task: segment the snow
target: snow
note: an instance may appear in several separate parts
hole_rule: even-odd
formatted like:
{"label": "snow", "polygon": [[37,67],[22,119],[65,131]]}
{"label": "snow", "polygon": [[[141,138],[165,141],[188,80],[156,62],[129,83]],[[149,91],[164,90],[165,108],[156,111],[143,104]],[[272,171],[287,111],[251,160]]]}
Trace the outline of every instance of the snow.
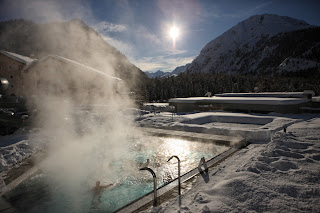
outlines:
{"label": "snow", "polygon": [[7,52],[9,51],[0,50],[1,53],[13,59],[21,62],[26,64],[27,65],[31,64],[32,62],[36,61],[36,59],[28,58],[30,57],[20,55],[15,53]]}
{"label": "snow", "polygon": [[187,67],[190,63],[187,64],[183,66],[176,67],[171,73],[173,75],[177,75],[182,72],[186,72],[185,71]]}
{"label": "snow", "polygon": [[15,166],[19,166],[22,161],[34,155],[40,151],[45,147],[45,141],[44,137],[35,137],[31,132],[20,129],[12,135],[0,136],[0,176],[5,176],[7,170]]}
{"label": "snow", "polygon": [[300,98],[304,97],[305,92],[263,92],[259,93],[231,93],[215,94],[215,96],[222,97],[270,97],[287,98]]}
{"label": "snow", "polygon": [[150,106],[163,107],[168,107],[169,105],[169,103],[145,103],[142,105],[146,106]]}
{"label": "snow", "polygon": [[[259,212],[318,212],[320,208],[320,183],[319,179],[320,171],[320,120],[319,115],[306,114],[294,115],[286,115],[287,119],[300,118],[287,126],[287,133],[283,133],[282,129],[275,132],[268,141],[262,141],[257,138],[249,145],[235,154],[213,169],[209,170],[209,177],[205,180],[200,176],[189,191],[182,195],[181,200],[182,206],[179,210],[179,199],[176,198],[155,208],[150,209],[144,212]],[[185,117],[191,118],[200,118],[202,113],[186,115]],[[236,119],[239,115],[234,117],[236,122],[240,121]],[[278,115],[274,114],[272,115],[276,119]],[[274,127],[280,124],[274,123]],[[209,114],[203,113],[204,117]]]}
{"label": "snow", "polygon": [[74,65],[83,69],[88,70],[92,72],[97,73],[107,78],[109,78],[116,81],[122,82],[123,81],[119,78],[112,76],[108,75],[105,73],[101,71],[80,63],[73,60],[56,55],[49,55],[47,56],[42,58],[38,60],[37,59],[37,63],[39,63],[43,61],[45,61],[51,58],[58,60]]}
{"label": "snow", "polygon": [[[189,69],[207,73],[213,70],[216,72],[224,72],[237,71],[241,68],[241,63],[239,55],[242,54],[253,52],[255,49],[257,42],[261,40],[266,40],[280,33],[288,32],[298,30],[314,27],[301,20],[294,19],[289,17],[270,14],[264,14],[262,15],[255,15],[239,23],[216,38],[208,43],[201,51],[197,57],[188,68]],[[253,68],[276,47],[268,47],[263,53],[262,57],[258,59],[256,65],[252,64]],[[307,65],[307,62],[302,66],[306,68],[314,65]],[[254,69],[246,71],[254,71]]]}
{"label": "snow", "polygon": [[312,97],[312,102],[320,102],[320,96],[314,96],[316,97]]}
{"label": "snow", "polygon": [[170,73],[168,72],[166,72],[159,70],[155,72],[151,72],[147,71],[145,72],[149,78],[156,78],[160,77],[160,78]]}
{"label": "snow", "polygon": [[315,68],[319,66],[320,64],[319,62],[304,59],[289,57],[288,56],[279,66],[279,73],[286,72],[293,72],[306,69]]}
{"label": "snow", "polygon": [[[145,210],[145,212],[199,212],[318,212],[320,208],[320,162],[320,114],[284,114],[271,113],[266,115],[260,114],[233,113],[227,112],[209,112],[174,115],[168,111],[157,114],[150,113],[136,118],[136,124],[141,126],[195,132],[218,134],[240,135],[245,137],[250,145],[240,150],[217,166],[209,170],[209,178],[203,179],[200,175],[190,190],[183,193],[180,200],[182,204],[180,210],[178,197],[166,202],[155,208]],[[5,176],[5,171],[23,159],[36,153],[45,146],[45,139],[38,135],[30,137],[30,131],[20,131],[13,135],[0,137],[1,175]],[[288,131],[283,131],[284,125]]]}
{"label": "snow", "polygon": [[201,102],[212,103],[221,103],[240,104],[254,104],[275,105],[291,105],[305,103],[309,101],[307,99],[299,98],[286,98],[266,97],[192,97],[190,98],[178,98],[170,99],[169,102],[172,103],[197,103]]}

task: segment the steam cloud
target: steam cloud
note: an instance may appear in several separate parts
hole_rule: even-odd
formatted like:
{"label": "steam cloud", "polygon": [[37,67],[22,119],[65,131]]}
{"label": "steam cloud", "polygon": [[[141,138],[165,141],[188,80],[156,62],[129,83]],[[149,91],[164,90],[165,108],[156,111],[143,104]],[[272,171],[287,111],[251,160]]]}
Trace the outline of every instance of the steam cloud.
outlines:
{"label": "steam cloud", "polygon": [[[69,200],[73,210],[77,212],[81,206],[85,192],[92,188],[98,179],[103,183],[114,183],[119,178],[111,172],[111,167],[117,157],[126,155],[130,136],[135,132],[132,118],[125,111],[134,105],[128,95],[128,90],[124,81],[109,76],[115,75],[115,58],[97,54],[93,48],[91,55],[81,58],[81,61],[95,60],[97,67],[103,68],[103,72],[82,65],[75,61],[54,55],[47,56],[32,64],[23,74],[26,95],[28,99],[28,107],[32,111],[33,125],[41,131],[39,133],[48,139],[47,156],[40,164],[41,169],[50,178],[52,194],[57,186],[62,189]],[[79,53],[75,47],[74,58],[80,58]],[[62,42],[64,38],[54,38],[57,43]],[[72,49],[68,49],[68,54],[72,53]],[[54,46],[55,42],[48,44]],[[79,41],[83,40],[79,36]],[[77,29],[68,29],[73,31]]]}
{"label": "steam cloud", "polygon": [[[66,22],[58,22],[74,18],[86,17],[87,21],[94,22],[89,5],[82,5],[77,1],[64,1],[46,2],[37,0],[27,1],[21,0],[21,4],[4,1],[5,9],[25,18],[35,20],[43,24],[22,23],[20,28],[11,30],[28,35],[23,41],[13,38],[7,44],[17,44],[5,48],[23,55],[29,55],[33,53],[39,60],[28,67],[22,74],[24,81],[24,91],[31,114],[33,128],[39,129],[36,136],[41,135],[49,142],[46,149],[46,158],[40,162],[40,168],[50,179],[50,193],[55,193],[57,187],[62,190],[69,200],[73,212],[78,212],[86,192],[94,186],[96,181],[100,180],[102,184],[118,182],[119,177],[110,171],[117,158],[128,154],[128,144],[132,135],[137,134],[133,124],[133,118],[125,111],[134,105],[127,92],[136,86],[141,71],[129,62],[124,55],[108,44],[93,30],[79,20],[73,20]],[[9,41],[11,33],[7,32],[8,36],[3,35],[4,40]],[[123,81],[109,76],[120,76]],[[70,8],[74,8],[74,14],[70,14]],[[53,23],[45,23],[48,21],[58,21]],[[21,41],[24,45],[18,45]]]}
{"label": "steam cloud", "polygon": [[[48,156],[40,165],[42,171],[50,177],[52,184],[52,192],[57,185],[64,190],[75,210],[81,207],[81,196],[77,196],[91,188],[97,180],[107,183],[117,182],[117,176],[111,172],[111,165],[117,157],[125,155],[128,151],[126,147],[133,129],[133,120],[125,112],[126,108],[132,106],[125,84],[121,80],[111,77],[58,56],[48,56],[29,67],[24,75],[25,83],[28,87],[27,92],[29,108],[33,110],[34,126],[40,129],[40,133],[50,140],[47,148]],[[106,62],[105,67],[112,72],[113,68],[112,64]]]}

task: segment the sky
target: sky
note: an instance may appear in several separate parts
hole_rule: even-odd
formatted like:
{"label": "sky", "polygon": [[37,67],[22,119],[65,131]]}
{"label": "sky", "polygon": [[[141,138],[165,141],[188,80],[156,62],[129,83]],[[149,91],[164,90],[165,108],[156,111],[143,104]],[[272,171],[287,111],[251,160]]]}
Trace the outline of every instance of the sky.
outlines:
{"label": "sky", "polygon": [[[185,65],[197,57],[204,46],[209,42],[240,22],[254,15],[269,14],[275,14],[303,20],[310,24],[320,26],[320,0],[314,0],[190,0],[73,0],[0,0],[0,21],[22,18],[39,23],[58,21],[67,21],[76,18],[80,19],[100,33],[103,39],[123,53],[134,64],[142,70],[154,72],[158,70],[167,72],[172,71],[177,67]],[[172,35],[171,30],[175,27],[177,34]]]}

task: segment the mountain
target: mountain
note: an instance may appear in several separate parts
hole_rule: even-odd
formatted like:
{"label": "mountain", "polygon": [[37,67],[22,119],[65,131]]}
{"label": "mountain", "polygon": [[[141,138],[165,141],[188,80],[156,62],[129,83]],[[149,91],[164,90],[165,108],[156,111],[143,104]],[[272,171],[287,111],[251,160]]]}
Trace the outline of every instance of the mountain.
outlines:
{"label": "mountain", "polygon": [[161,77],[167,74],[169,72],[164,72],[159,70],[155,72],[151,72],[147,71],[145,72],[148,77],[150,78],[154,78]]}
{"label": "mountain", "polygon": [[218,72],[244,74],[248,73],[257,74],[262,73],[266,74],[277,73],[298,68],[293,68],[293,64],[300,64],[302,69],[314,68],[319,66],[319,57],[311,56],[315,52],[319,52],[319,40],[316,36],[312,36],[313,33],[318,33],[319,29],[303,21],[288,17],[268,14],[253,16],[241,22],[207,44],[201,51],[199,55],[187,68],[187,72],[220,73]]}
{"label": "mountain", "polygon": [[149,78],[161,78],[166,77],[177,76],[179,73],[184,72],[189,64],[187,64],[183,66],[180,66],[176,68],[171,72],[164,72],[159,70],[155,72],[151,72],[147,71],[145,72]]}
{"label": "mountain", "polygon": [[187,67],[188,65],[189,67],[189,64],[185,64],[187,65],[176,67],[178,68],[174,68],[176,69],[172,71],[171,74],[173,75],[177,75],[182,72],[186,72],[185,71]]}
{"label": "mountain", "polygon": [[74,60],[102,71],[111,75],[119,77],[125,81],[131,90],[139,90],[140,87],[147,78],[144,72],[131,63],[123,54],[103,40],[99,34],[95,30],[88,26],[82,21],[78,19],[71,20],[66,22],[58,22],[39,24],[34,23],[30,21],[20,19],[3,22],[0,22],[0,48],[12,52],[27,56],[34,54],[35,58],[41,58],[50,54],[53,54]]}

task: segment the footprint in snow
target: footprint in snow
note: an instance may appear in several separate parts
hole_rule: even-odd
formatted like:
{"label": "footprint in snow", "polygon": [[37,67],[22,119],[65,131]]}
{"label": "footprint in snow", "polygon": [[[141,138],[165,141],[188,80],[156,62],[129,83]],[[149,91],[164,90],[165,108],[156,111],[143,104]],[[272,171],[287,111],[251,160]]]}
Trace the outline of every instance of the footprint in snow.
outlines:
{"label": "footprint in snow", "polygon": [[291,162],[287,161],[277,161],[270,164],[270,165],[275,168],[282,171],[287,171],[291,169],[298,169],[297,165]]}
{"label": "footprint in snow", "polygon": [[320,161],[320,154],[315,155],[311,156],[312,159],[315,160]]}
{"label": "footprint in snow", "polygon": [[271,157],[261,156],[263,157],[258,157],[258,160],[262,162],[264,162],[268,164],[269,164],[275,161],[279,160],[279,157]]}

